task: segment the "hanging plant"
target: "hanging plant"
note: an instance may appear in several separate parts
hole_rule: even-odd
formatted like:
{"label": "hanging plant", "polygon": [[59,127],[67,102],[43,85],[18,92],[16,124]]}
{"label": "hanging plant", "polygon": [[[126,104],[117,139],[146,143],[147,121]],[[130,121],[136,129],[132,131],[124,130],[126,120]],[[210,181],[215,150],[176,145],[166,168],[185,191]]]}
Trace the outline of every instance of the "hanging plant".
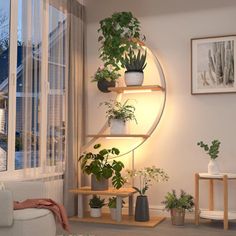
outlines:
{"label": "hanging plant", "polygon": [[[110,17],[106,18],[100,21],[100,27],[97,31],[101,34],[98,39],[98,40],[102,45],[100,49],[100,57],[105,64],[105,66],[109,65],[113,66],[116,70],[120,70],[120,69],[125,67],[124,64],[124,59],[125,61],[124,55],[132,48],[134,49],[143,44],[140,33],[140,23],[138,19],[133,16],[131,12],[119,12],[114,14]],[[145,37],[142,38],[145,39]]]}

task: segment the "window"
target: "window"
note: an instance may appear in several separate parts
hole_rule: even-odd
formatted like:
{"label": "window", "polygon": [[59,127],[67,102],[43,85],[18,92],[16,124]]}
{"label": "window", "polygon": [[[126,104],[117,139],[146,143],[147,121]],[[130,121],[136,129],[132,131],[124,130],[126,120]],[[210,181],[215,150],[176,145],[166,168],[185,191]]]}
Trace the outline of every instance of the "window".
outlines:
{"label": "window", "polygon": [[7,171],[7,159],[8,139],[7,140],[8,133],[8,101],[9,93],[8,88],[9,66],[9,31],[10,25],[9,27],[10,19],[10,1],[2,1],[0,5],[0,69],[0,124],[0,171]]}
{"label": "window", "polygon": [[[3,173],[10,173],[24,169],[41,168],[45,172],[53,169],[48,167],[55,167],[53,171],[61,172],[65,158],[66,109],[67,91],[67,60],[68,54],[66,33],[67,29],[67,15],[61,8],[55,8],[46,0],[12,0],[0,5],[1,16],[0,21],[0,93],[0,171]],[[11,28],[9,25],[12,19]],[[18,14],[17,19],[14,14]],[[8,87],[11,92],[8,93]]]}

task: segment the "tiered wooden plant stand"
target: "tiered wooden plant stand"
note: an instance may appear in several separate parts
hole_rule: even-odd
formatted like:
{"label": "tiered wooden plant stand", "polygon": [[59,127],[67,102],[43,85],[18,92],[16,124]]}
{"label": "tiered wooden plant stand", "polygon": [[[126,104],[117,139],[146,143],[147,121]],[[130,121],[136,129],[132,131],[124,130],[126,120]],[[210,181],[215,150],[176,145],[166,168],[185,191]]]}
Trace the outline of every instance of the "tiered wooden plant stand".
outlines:
{"label": "tiered wooden plant stand", "polygon": [[[77,216],[70,218],[70,220],[75,221],[93,223],[113,224],[118,225],[125,225],[145,227],[154,227],[165,219],[165,217],[158,216],[154,217],[151,217],[150,221],[146,222],[140,222],[134,221],[133,210],[133,199],[134,195],[137,191],[132,188],[123,188],[119,189],[109,188],[109,190],[103,191],[94,191],[89,187],[81,187],[81,188],[69,190],[71,192],[78,195],[78,216]],[[116,221],[112,220],[109,214],[105,213],[102,214],[102,217],[98,218],[94,218],[90,217],[89,213],[85,213],[84,205],[83,196],[87,196],[89,195],[112,196],[118,197],[117,198],[117,210]],[[122,199],[128,197],[129,201],[128,202],[128,215],[122,215]]]}

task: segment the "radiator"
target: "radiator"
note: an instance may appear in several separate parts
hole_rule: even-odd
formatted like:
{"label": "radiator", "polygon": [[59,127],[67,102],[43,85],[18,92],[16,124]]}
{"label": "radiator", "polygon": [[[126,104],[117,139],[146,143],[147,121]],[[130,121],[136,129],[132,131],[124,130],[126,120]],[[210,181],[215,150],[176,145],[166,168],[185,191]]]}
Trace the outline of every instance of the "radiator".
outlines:
{"label": "radiator", "polygon": [[51,180],[44,180],[45,186],[45,197],[48,198],[49,198],[59,203],[63,204],[63,179],[53,179]]}

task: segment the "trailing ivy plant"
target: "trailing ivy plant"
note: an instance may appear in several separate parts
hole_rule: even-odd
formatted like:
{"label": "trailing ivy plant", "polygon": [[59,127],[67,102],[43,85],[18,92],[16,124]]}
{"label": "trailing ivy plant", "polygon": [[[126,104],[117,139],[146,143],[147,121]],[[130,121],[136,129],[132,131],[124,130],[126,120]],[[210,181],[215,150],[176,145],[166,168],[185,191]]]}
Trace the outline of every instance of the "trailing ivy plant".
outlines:
{"label": "trailing ivy plant", "polygon": [[100,21],[100,27],[98,30],[99,36],[98,40],[102,45],[100,49],[100,57],[106,65],[111,65],[117,70],[124,68],[124,57],[125,53],[127,53],[130,48],[137,48],[138,44],[143,44],[141,40],[140,29],[140,23],[138,19],[133,16],[131,12],[119,12],[114,14],[110,17],[108,17]]}
{"label": "trailing ivy plant", "polygon": [[[99,151],[96,153],[89,152],[84,154],[80,156],[79,160],[81,163],[81,168],[83,172],[89,175],[91,174],[95,175],[96,179],[99,181],[103,178],[107,179],[112,178],[112,182],[113,186],[117,189],[121,188],[125,182],[124,178],[121,176],[121,172],[124,167],[124,164],[120,161],[113,160],[110,164],[108,160],[110,156],[115,157],[113,156],[118,156],[120,153],[119,149],[112,147],[114,148],[108,149],[103,149]],[[97,144],[93,146],[95,150],[99,149],[101,146],[101,144]]]}

